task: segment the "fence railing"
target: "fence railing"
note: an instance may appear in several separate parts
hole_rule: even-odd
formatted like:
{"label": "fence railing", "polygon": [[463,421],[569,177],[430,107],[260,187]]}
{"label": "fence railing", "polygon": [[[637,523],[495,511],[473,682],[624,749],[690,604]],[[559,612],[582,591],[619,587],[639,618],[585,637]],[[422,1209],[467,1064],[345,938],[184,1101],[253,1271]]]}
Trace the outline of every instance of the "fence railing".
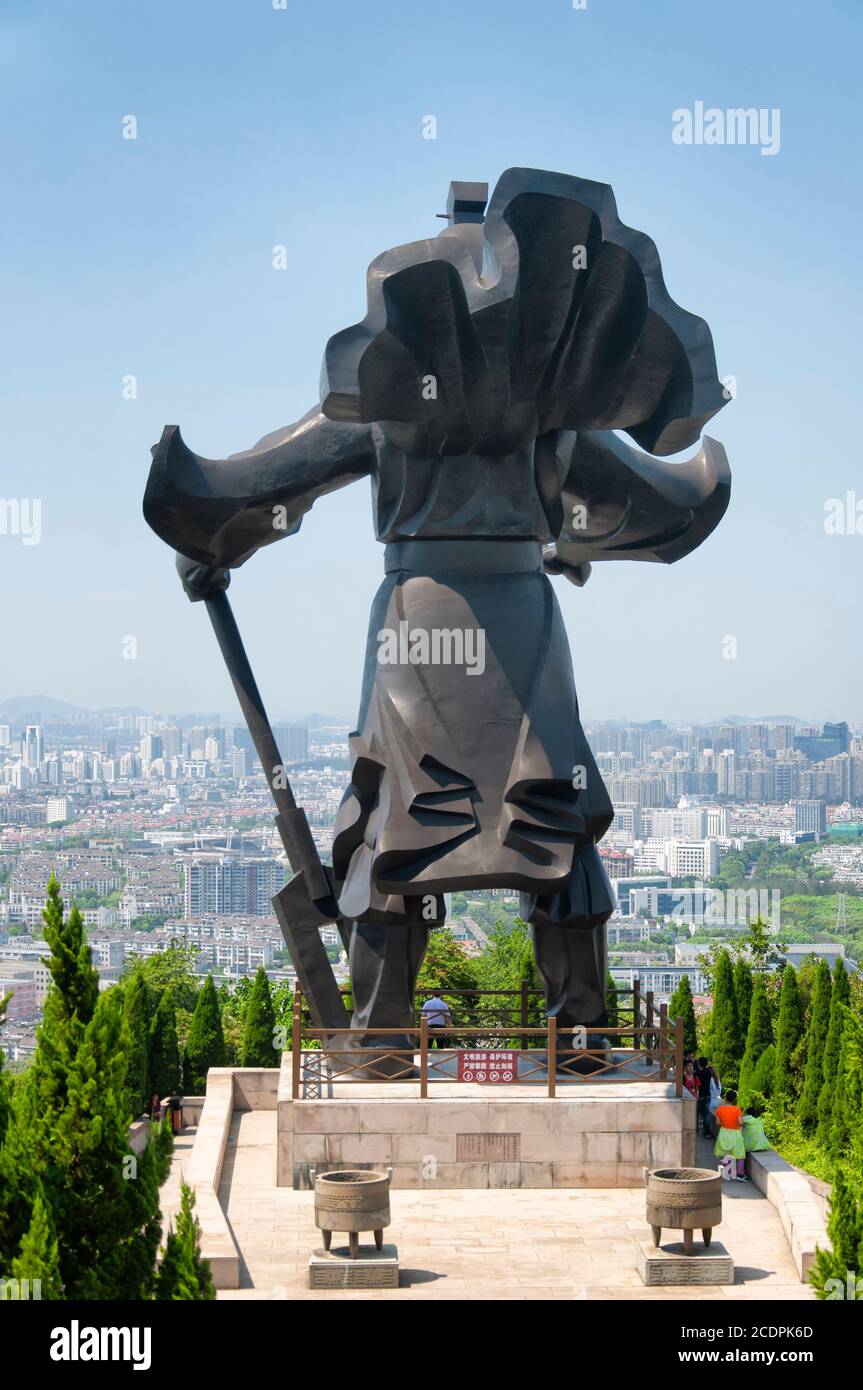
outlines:
{"label": "fence railing", "polygon": [[[302,993],[298,985],[295,991],[292,1022],[292,1098],[301,1099],[304,1092],[320,1098],[329,1084],[419,1083],[420,1098],[428,1098],[430,1082],[468,1080],[459,1069],[459,1052],[481,1052],[493,1060],[485,1066],[486,1079],[542,1087],[549,1097],[555,1097],[558,1087],[607,1080],[674,1082],[676,1097],[682,1096],[684,1047],[682,1018],[670,1022],[665,1004],[656,1013],[651,992],[646,997],[643,1020],[638,990],[619,992],[633,994],[633,1024],[559,1029],[556,1017],[548,1017],[540,1027],[522,1023],[522,1013],[508,1025],[474,1024],[430,1028],[426,1016],[413,1028],[325,1029],[305,1024]],[[520,994],[519,991],[446,991],[454,993]],[[516,1030],[520,1038],[520,1047],[507,1046]],[[494,1054],[501,1056],[494,1079],[489,1073],[495,1069]]]}
{"label": "fence railing", "polygon": [[[415,1006],[415,1022],[418,1029],[421,1019],[422,999],[435,993],[446,1002],[452,1001],[453,1021],[461,1025],[479,1026],[492,1025],[503,1027],[512,1024],[512,1030],[522,1035],[522,1047],[528,1047],[526,1039],[532,1014],[545,1016],[544,1004],[545,994],[541,988],[532,988],[524,980],[518,989],[449,988],[442,984],[425,986],[420,993]],[[610,988],[605,992],[610,1012],[615,1023],[627,1022],[637,1027],[643,1024],[650,1026],[655,1022],[652,990],[643,995],[637,979],[632,988]],[[350,985],[343,985],[340,990],[343,996],[350,997]],[[636,1038],[634,1048],[639,1049],[640,1039]]]}

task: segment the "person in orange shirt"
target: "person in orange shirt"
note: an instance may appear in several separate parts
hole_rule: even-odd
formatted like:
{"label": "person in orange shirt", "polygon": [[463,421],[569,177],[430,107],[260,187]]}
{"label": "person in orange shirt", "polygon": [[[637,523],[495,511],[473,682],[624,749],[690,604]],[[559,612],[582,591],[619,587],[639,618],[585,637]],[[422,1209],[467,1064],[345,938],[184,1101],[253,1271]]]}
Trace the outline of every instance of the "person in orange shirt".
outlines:
{"label": "person in orange shirt", "polygon": [[715,1157],[722,1159],[728,1154],[736,1160],[736,1180],[745,1181],[745,1147],[741,1124],[743,1111],[737,1104],[737,1093],[730,1089],[725,1095],[723,1103],[718,1106],[716,1112],[717,1120],[721,1127],[717,1135],[714,1151]]}

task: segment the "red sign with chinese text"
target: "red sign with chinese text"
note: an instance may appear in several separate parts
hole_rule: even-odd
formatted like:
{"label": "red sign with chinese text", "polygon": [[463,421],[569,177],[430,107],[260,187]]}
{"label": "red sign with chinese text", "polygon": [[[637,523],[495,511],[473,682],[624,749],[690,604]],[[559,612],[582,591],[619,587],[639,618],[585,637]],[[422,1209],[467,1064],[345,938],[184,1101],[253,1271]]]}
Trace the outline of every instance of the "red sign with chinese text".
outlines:
{"label": "red sign with chinese text", "polygon": [[490,1084],[502,1084],[516,1082],[518,1073],[518,1056],[515,1050],[494,1049],[496,1050],[468,1050],[459,1052],[457,1058],[457,1077],[459,1081]]}

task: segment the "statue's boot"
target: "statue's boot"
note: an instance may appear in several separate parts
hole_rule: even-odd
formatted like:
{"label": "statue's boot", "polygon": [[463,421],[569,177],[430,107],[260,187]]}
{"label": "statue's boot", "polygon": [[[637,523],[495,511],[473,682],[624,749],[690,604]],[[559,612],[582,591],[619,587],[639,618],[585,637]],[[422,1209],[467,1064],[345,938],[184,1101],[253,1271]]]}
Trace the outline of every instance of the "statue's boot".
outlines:
{"label": "statue's boot", "polygon": [[[375,1036],[374,1028],[414,1028],[414,1000],[417,976],[428,944],[429,926],[424,924],[392,925],[353,923],[349,958],[353,1007],[351,1028],[357,1032],[357,1040],[348,1040],[348,1048],[374,1051],[373,1069],[376,1075],[399,1075],[410,1065],[409,1077],[417,1074],[406,1054],[412,1058],[417,1041],[410,1030],[401,1035]],[[401,1052],[402,1056],[386,1057],[389,1051]]]}
{"label": "statue's boot", "polygon": [[[607,945],[605,925],[614,907],[611,887],[594,846],[588,847],[592,854],[580,853],[568,890],[560,894],[545,896],[521,894],[521,916],[530,924],[536,962],[545,987],[547,1016],[557,1019],[557,1059],[583,1075],[603,1070],[602,1060],[611,1060],[611,1044],[603,1029],[608,1026],[607,998]],[[572,1029],[582,1025],[587,1031],[586,1047],[602,1050],[602,1057],[572,1060]]]}

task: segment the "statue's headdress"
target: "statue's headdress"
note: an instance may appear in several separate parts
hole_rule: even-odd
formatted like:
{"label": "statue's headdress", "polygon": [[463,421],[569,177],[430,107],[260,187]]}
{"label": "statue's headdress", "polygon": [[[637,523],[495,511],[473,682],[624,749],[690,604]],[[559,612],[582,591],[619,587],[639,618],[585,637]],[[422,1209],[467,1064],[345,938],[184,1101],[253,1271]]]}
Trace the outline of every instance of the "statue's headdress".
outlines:
{"label": "statue's headdress", "polygon": [[711,333],[704,320],[683,310],[668,296],[655,243],[620,222],[610,186],[552,172],[515,168],[502,174],[482,221],[482,185],[467,185],[468,197],[450,200],[451,224],[437,237],[397,247],[375,258],[368,271],[368,308],[365,319],[328,340],[322,374],[322,409],[331,420],[386,423],[389,436],[410,454],[510,451],[552,429],[622,429],[652,454],[669,454],[690,446],[726,400],[717,373]]}

